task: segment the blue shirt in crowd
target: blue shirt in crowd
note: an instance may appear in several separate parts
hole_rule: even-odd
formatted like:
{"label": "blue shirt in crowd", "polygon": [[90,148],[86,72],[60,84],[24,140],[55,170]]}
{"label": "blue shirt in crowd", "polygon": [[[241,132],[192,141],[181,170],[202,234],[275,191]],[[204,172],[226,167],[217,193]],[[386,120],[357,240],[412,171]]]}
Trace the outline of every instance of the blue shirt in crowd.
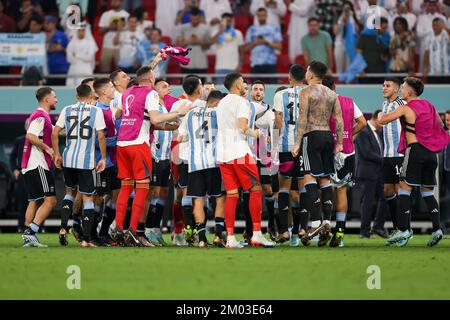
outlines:
{"label": "blue shirt in crowd", "polygon": [[[250,43],[258,37],[261,36],[265,39],[270,42],[282,42],[282,37],[280,29],[281,28],[267,24],[258,26],[253,24],[248,30],[246,37],[246,44]],[[260,65],[275,65],[277,61],[275,49],[271,48],[266,45],[258,45],[252,49],[250,58],[251,66]]]}
{"label": "blue shirt in crowd", "polygon": [[[66,58],[66,52],[48,52],[47,54],[48,66],[48,70],[50,74],[63,74],[67,73],[69,66],[68,62]],[[67,48],[69,40],[65,33],[61,31],[57,30],[53,36],[50,41],[50,44],[60,44],[63,48]]]}

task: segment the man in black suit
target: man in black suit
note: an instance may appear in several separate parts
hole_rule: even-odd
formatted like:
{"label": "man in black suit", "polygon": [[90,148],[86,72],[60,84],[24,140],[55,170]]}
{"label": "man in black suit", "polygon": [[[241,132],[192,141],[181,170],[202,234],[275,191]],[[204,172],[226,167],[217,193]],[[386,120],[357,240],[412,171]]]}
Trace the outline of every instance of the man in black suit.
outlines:
{"label": "man in black suit", "polygon": [[[17,185],[16,194],[16,199],[18,203],[18,232],[23,233],[25,226],[25,214],[28,204],[28,196],[24,177],[21,171],[21,167],[22,157],[25,140],[25,134],[16,138],[14,144],[9,160],[10,160],[10,167],[13,173],[13,176],[16,181]],[[25,132],[28,128],[28,118],[25,123]]]}
{"label": "man in black suit", "polygon": [[[373,114],[371,119],[367,122],[368,124],[358,135],[355,140],[356,154],[355,163],[356,169],[355,176],[358,182],[361,186],[362,201],[361,202],[361,221],[360,238],[370,238],[370,234],[374,233],[387,238],[387,233],[384,227],[385,219],[384,212],[385,200],[383,188],[382,163],[383,163],[383,138],[381,132],[382,127],[378,122],[377,118],[381,110],[376,110]],[[370,225],[373,219],[373,226],[370,231]],[[376,210],[374,216],[374,207],[376,204]]]}
{"label": "man in black suit", "polygon": [[[443,176],[442,189],[442,193],[443,201],[442,199],[441,221],[450,227],[450,143],[443,151]],[[450,110],[448,110],[445,115],[445,125],[450,135]]]}

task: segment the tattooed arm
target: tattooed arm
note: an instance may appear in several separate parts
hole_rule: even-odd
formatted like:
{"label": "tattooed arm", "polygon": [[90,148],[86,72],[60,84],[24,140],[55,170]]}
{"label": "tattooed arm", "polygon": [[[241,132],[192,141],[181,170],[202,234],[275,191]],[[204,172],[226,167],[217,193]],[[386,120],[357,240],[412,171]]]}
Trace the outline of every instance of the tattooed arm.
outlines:
{"label": "tattooed arm", "polygon": [[336,133],[337,141],[335,147],[335,153],[341,152],[343,149],[343,122],[341,106],[340,105],[339,100],[336,95],[335,103],[333,107],[333,116],[335,120],[336,126]]}
{"label": "tattooed arm", "polygon": [[299,111],[297,125],[297,135],[296,144],[293,150],[292,151],[293,156],[295,157],[299,154],[301,142],[306,130],[308,117],[309,107],[309,94],[307,91],[307,89],[303,89],[300,93],[299,102]]}

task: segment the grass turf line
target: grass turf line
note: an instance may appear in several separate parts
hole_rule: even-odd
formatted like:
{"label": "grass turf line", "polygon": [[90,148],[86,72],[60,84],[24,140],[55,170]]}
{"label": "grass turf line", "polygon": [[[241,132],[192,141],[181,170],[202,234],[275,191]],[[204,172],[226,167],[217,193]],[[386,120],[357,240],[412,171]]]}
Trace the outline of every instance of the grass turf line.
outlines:
{"label": "grass turf line", "polygon": [[[354,235],[346,235],[344,248],[320,248],[316,246],[292,248],[287,244],[273,249],[255,248],[246,248],[239,250],[211,248],[206,249],[169,247],[159,248],[81,248],[71,236],[68,247],[59,247],[57,234],[40,234],[40,240],[50,248],[21,248],[22,240],[19,234],[0,234],[0,299],[450,299],[450,241],[443,239],[436,248],[425,247],[429,236],[415,235],[406,248],[384,247],[384,239],[378,238],[363,240]],[[69,276],[66,272],[68,265],[78,265],[81,270],[81,290],[67,290],[66,281]],[[381,290],[368,290],[366,283],[369,276],[366,269],[370,265],[378,265],[381,270]]]}

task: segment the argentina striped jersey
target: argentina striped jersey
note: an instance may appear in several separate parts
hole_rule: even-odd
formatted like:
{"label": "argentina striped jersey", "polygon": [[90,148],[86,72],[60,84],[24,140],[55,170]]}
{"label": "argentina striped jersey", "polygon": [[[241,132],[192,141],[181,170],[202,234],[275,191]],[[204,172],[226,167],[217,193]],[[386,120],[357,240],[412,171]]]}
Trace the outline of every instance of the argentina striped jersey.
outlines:
{"label": "argentina striped jersey", "polygon": [[296,86],[283,90],[276,93],[274,99],[274,108],[276,112],[282,113],[283,117],[283,126],[281,130],[280,138],[279,142],[280,146],[280,152],[290,152],[296,143],[297,129],[297,123],[299,112],[299,107],[300,93],[303,87]]}
{"label": "argentina striped jersey", "polygon": [[95,144],[97,132],[106,128],[102,111],[97,107],[84,103],[77,103],[66,107],[61,111],[60,116],[56,124],[58,126],[66,129],[66,146],[63,153],[63,166],[67,168],[82,169],[91,170],[95,168]]}
{"label": "argentina striped jersey", "polygon": [[216,110],[212,108],[201,107],[197,107],[193,109],[185,116],[179,129],[180,134],[188,137],[188,151],[189,157],[188,162],[189,172],[193,172],[217,167],[216,152],[216,140],[218,127]]}
{"label": "argentina striped jersey", "polygon": [[[153,158],[157,161],[168,160],[170,155],[171,147],[172,135],[172,131],[162,130],[154,130],[153,133],[154,138],[151,144],[151,153]],[[166,107],[160,104],[159,107],[159,111],[162,115],[168,113]]]}
{"label": "argentina striped jersey", "polygon": [[[400,138],[401,132],[401,124],[399,119],[396,120],[383,126],[384,153],[384,157],[400,157],[404,155],[399,154],[397,150]],[[390,102],[386,101],[383,104],[382,109],[383,113],[387,114],[393,112],[400,106],[406,104],[403,100],[398,97],[394,101]]]}

